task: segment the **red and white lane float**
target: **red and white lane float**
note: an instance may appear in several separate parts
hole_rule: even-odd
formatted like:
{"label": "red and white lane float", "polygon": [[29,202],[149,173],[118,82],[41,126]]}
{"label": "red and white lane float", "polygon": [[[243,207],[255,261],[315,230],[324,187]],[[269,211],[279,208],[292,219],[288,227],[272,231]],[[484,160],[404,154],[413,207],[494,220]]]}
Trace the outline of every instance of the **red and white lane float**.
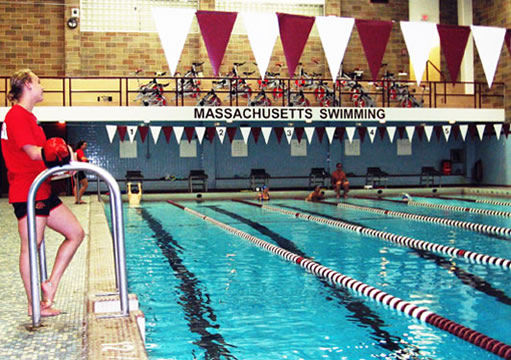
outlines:
{"label": "red and white lane float", "polygon": [[424,207],[433,208],[452,211],[465,212],[481,214],[494,216],[507,217],[511,217],[511,212],[496,210],[482,209],[459,206],[440,204],[420,202],[413,200],[406,202],[410,206],[417,206]]}
{"label": "red and white lane float", "polygon": [[[168,200],[169,203],[180,208],[185,211],[219,227],[230,233],[247,240],[289,261],[297,264],[311,273],[319,277],[327,279],[333,283],[349,289],[361,295],[371,298],[377,302],[424,322],[432,325],[442,330],[447,331],[456,336],[505,359],[511,360],[511,346],[436,314],[424,307],[417,306],[409,302],[394,296],[322,265],[276,246],[256,237],[189,208],[183,206],[173,201]],[[265,205],[251,203],[243,201],[243,203],[265,208]]]}

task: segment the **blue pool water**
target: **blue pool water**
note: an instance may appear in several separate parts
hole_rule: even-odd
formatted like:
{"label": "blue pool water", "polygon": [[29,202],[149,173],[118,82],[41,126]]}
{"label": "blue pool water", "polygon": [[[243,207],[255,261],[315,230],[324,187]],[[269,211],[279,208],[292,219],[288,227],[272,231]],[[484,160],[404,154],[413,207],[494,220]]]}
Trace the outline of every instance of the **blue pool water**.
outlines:
{"label": "blue pool water", "polygon": [[[289,262],[167,203],[145,203],[142,208],[125,208],[127,258],[129,290],[138,295],[147,323],[146,340],[150,359],[471,359],[498,359],[498,357],[448,333],[397,312],[370,299],[324,281]],[[468,263],[462,260],[410,249],[381,240],[233,202],[182,202],[190,208],[361,281],[506,343],[511,344],[511,299],[510,272],[496,267]],[[509,258],[511,241],[439,225],[418,222],[320,204],[289,200],[271,201],[272,206],[341,219],[369,227],[409,236],[419,239]],[[350,203],[446,217],[460,216],[463,220],[484,223],[498,222],[500,226],[511,227],[510,220],[474,214],[460,214],[425,208],[407,208],[400,204],[350,199]]]}

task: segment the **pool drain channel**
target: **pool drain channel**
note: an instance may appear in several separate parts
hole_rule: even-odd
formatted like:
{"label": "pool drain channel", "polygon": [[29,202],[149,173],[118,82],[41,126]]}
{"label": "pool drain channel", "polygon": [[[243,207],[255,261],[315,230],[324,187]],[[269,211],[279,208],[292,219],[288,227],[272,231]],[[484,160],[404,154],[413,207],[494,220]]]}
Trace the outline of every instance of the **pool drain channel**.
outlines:
{"label": "pool drain channel", "polygon": [[[332,282],[354,291],[362,295],[369,297],[382,304],[390,307],[407,315],[432,325],[442,330],[447,331],[454,335],[483,349],[493,353],[503,358],[511,360],[511,346],[443,317],[434,313],[426,308],[417,306],[411,303],[384,292],[376,288],[349,277],[329,268],[319,264],[269,243],[252,235],[230,226],[210,217],[168,199],[168,203],[180,208],[185,211],[217,226],[233,234],[249,241],[289,261],[294,262],[307,270],[317,276],[325,278]],[[261,207],[265,206],[242,201],[245,203]]]}

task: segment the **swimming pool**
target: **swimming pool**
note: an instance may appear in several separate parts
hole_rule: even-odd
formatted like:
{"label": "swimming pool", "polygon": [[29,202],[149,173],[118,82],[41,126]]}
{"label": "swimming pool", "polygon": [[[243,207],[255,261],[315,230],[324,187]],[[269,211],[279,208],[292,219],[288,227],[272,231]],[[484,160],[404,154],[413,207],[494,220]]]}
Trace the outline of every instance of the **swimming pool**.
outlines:
{"label": "swimming pool", "polygon": [[[137,294],[146,317],[146,340],[149,357],[157,359],[495,359],[499,357],[446,332],[407,316],[364,296],[338,286],[317,277],[298,266],[262,249],[247,241],[167,203],[145,203],[142,208],[125,208],[129,291]],[[349,276],[505,343],[510,343],[511,295],[508,270],[496,266],[473,263],[466,260],[405,247],[365,235],[234,202],[186,202],[186,206],[242,231]],[[502,238],[437,224],[423,223],[323,204],[289,200],[271,201],[270,206],[329,218],[339,218],[361,226],[497,256],[510,257],[511,242]],[[459,216],[439,209],[413,208],[388,202],[385,207],[428,214],[434,216]],[[477,214],[463,214],[464,220],[486,222],[509,226],[510,220]],[[349,199],[348,203],[384,207],[381,201]]]}

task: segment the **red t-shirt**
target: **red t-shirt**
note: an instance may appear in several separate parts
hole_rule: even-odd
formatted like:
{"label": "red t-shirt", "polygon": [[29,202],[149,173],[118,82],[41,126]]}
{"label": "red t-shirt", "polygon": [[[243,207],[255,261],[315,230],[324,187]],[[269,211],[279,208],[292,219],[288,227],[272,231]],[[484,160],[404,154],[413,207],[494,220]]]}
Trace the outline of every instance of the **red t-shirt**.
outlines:
{"label": "red t-shirt", "polygon": [[[37,123],[35,115],[19,105],[14,105],[9,111],[6,116],[2,126],[1,137],[1,144],[3,156],[8,170],[9,192],[9,202],[26,202],[28,197],[28,192],[33,181],[46,167],[43,160],[33,161],[21,147],[28,145],[43,146],[46,141],[46,137],[41,127]],[[36,196],[36,200],[43,200],[48,198],[51,193],[50,178],[40,186]]]}
{"label": "red t-shirt", "polygon": [[82,157],[83,158],[85,157],[84,153],[82,149],[78,149],[76,152],[77,156],[77,160],[81,162],[85,162],[87,161],[82,161]]}

